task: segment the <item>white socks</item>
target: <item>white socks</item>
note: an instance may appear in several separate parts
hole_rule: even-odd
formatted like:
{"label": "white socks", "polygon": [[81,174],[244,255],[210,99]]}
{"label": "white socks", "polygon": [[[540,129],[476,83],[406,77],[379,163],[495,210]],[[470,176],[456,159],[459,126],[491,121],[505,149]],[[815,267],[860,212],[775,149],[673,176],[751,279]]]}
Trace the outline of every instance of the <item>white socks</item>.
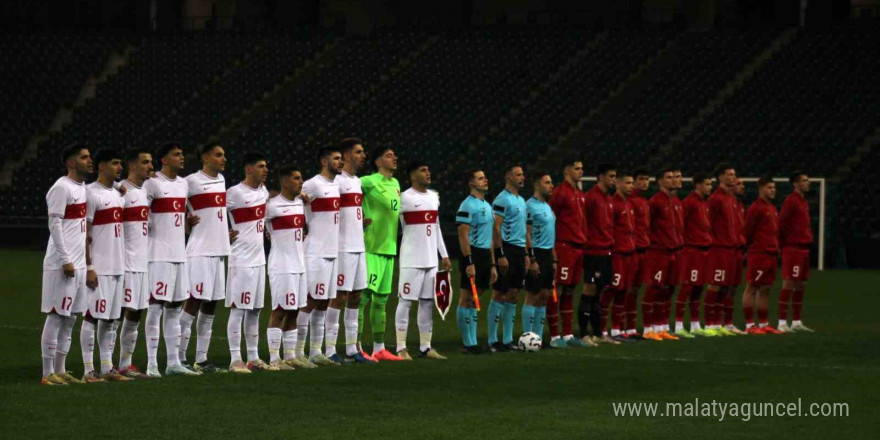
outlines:
{"label": "white socks", "polygon": [[308,335],[311,312],[307,312],[299,311],[297,318],[297,338],[295,346],[295,357],[305,357],[304,348],[305,350],[306,339]]}
{"label": "white socks", "polygon": [[166,368],[168,367],[180,365],[179,351],[180,339],[180,317],[182,306],[164,309],[163,325],[164,339],[166,347],[167,361]]}
{"label": "white socks", "polygon": [[261,309],[255,309],[245,311],[244,328],[244,332],[246,344],[248,362],[259,360],[258,345],[259,347],[259,318]]}
{"label": "white socks", "polygon": [[84,369],[84,375],[94,371],[93,361],[94,357],[95,327],[94,323],[84,320],[81,325],[80,340]]}
{"label": "white socks", "polygon": [[102,320],[97,322],[97,337],[99,352],[99,358],[101,363],[100,370],[102,375],[110,372],[113,368],[112,357],[115,333],[113,330],[113,322]]}
{"label": "white socks", "polygon": [[346,355],[348,356],[352,356],[359,352],[357,345],[358,323],[358,318],[359,308],[346,308],[344,312],[345,339]]}
{"label": "white socks", "polygon": [[120,351],[119,370],[126,370],[131,364],[132,356],[135,348],[138,335],[138,322],[125,319],[123,322],[120,335]]}
{"label": "white socks", "polygon": [[267,328],[267,337],[269,348],[269,358],[270,362],[275,362],[280,360],[280,349],[282,341],[282,337],[283,331],[279,328]]}
{"label": "white socks", "polygon": [[339,331],[339,321],[340,309],[330,307],[326,312],[325,326],[326,330],[325,343],[325,356],[328,358],[336,354],[336,347]]}
{"label": "white socks", "polygon": [[282,335],[283,347],[283,356],[284,360],[288,360],[293,359],[296,355],[296,347],[298,343],[297,330],[291,330],[287,331],[284,331]]}
{"label": "white socks", "polygon": [[59,316],[61,321],[57,339],[54,361],[54,371],[62,374],[67,372],[66,365],[66,358],[72,343],[72,334],[74,325],[76,321],[76,316],[72,316],[66,317]]}
{"label": "white socks", "polygon": [[406,339],[408,327],[408,322],[410,311],[413,301],[409,300],[405,300],[401,298],[398,303],[395,315],[395,323],[397,343],[395,351],[399,352],[406,349]]}
{"label": "white socks", "polygon": [[241,361],[241,345],[242,327],[245,311],[237,308],[234,308],[230,310],[227,326],[227,335],[231,359],[232,363]]}
{"label": "white socks", "polygon": [[188,346],[191,335],[192,325],[196,317],[184,311],[182,311],[180,315],[180,325],[179,358],[181,362],[186,362]]}
{"label": "white socks", "polygon": [[431,343],[433,327],[433,316],[434,304],[432,300],[419,300],[419,306],[417,314],[417,319],[420,337],[420,351],[423,352],[431,348]]}
{"label": "white socks", "polygon": [[[64,318],[54,313],[47,314],[41,338],[41,351],[43,378],[55,373],[54,365],[58,339],[58,334]],[[58,371],[58,373],[64,373],[64,371]]]}
{"label": "white socks", "polygon": [[214,317],[214,315],[200,312],[196,324],[197,339],[195,363],[207,362],[207,355],[209,348],[212,335],[212,328]]}
{"label": "white socks", "polygon": [[690,331],[692,332],[701,329],[700,322],[698,321],[691,321],[690,326]]}
{"label": "white socks", "polygon": [[324,337],[325,329],[325,323],[326,311],[318,310],[316,309],[311,312],[310,327],[310,356],[320,355]]}
{"label": "white socks", "polygon": [[146,317],[145,329],[148,361],[148,367],[158,365],[157,359],[157,355],[159,344],[159,340],[161,335],[160,330],[161,319],[163,314],[163,305],[160,303],[149,304]]}

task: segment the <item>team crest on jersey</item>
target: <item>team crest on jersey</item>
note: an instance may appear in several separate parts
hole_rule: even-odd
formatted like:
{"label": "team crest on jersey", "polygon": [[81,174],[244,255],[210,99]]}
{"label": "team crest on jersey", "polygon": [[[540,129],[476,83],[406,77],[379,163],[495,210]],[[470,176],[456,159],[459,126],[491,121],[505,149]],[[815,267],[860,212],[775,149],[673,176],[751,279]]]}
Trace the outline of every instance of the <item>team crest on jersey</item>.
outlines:
{"label": "team crest on jersey", "polygon": [[450,287],[449,271],[438,271],[435,280],[435,304],[442,319],[445,320],[446,315],[451,308],[452,300],[452,290]]}

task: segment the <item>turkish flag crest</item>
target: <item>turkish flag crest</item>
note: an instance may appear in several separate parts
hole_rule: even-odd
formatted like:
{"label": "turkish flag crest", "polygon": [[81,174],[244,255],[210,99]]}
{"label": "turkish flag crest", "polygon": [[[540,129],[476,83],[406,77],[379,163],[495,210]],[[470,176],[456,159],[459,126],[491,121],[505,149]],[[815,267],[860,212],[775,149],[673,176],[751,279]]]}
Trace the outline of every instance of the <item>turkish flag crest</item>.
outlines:
{"label": "turkish flag crest", "polygon": [[449,271],[438,271],[435,280],[435,304],[442,319],[445,320],[446,315],[451,308],[452,302],[452,291],[450,283]]}

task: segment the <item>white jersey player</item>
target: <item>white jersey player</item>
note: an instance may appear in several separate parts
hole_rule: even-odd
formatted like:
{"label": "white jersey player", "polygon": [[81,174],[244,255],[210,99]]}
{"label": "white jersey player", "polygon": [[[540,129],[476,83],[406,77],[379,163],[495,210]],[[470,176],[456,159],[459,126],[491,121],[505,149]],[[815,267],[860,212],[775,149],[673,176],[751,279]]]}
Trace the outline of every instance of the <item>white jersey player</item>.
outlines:
{"label": "white jersey player", "polygon": [[196,353],[195,363],[191,366],[197,371],[210,373],[224,371],[207,361],[207,354],[209,349],[216,303],[226,298],[226,259],[230,252],[230,233],[227,216],[225,179],[221,172],[225,170],[226,159],[223,147],[209,143],[201,151],[202,169],[186,177],[189,195],[187,199],[189,236],[186,247],[190,297],[186,301],[181,318],[181,340],[179,354],[182,365],[187,366],[187,350],[193,324],[198,313]]}
{"label": "white jersey player", "polygon": [[153,171],[152,156],[147,150],[135,149],[127,155],[128,178],[121,185],[127,190],[124,197],[123,220],[124,252],[124,293],[122,306],[125,311],[120,333],[120,358],[118,367],[121,374],[134,378],[141,378],[145,376],[132,362],[132,358],[138,337],[138,328],[142,312],[149,306],[150,288],[147,274],[148,266],[148,237],[149,207],[143,185]]}
{"label": "white jersey player", "polygon": [[[334,147],[324,147],[319,151],[318,158],[322,172],[303,184],[302,196],[308,200],[305,212],[308,231],[305,250],[308,285],[308,297],[306,306],[300,310],[297,322],[298,332],[297,339],[304,342],[306,335],[310,330],[310,360],[317,365],[341,365],[328,359],[321,351],[325,330],[325,316],[330,300],[337,296],[338,270],[340,198],[339,186],[335,179],[342,169],[342,162],[340,150]],[[297,357],[304,354],[297,352]]]}
{"label": "white jersey player", "polygon": [[418,301],[418,325],[420,337],[420,357],[435,359],[447,359],[431,347],[436,274],[438,269],[438,253],[443,259],[444,271],[450,271],[451,265],[440,228],[438,213],[439,209],[439,197],[436,192],[428,189],[431,179],[429,167],[424,162],[414,161],[407,166],[407,171],[413,186],[401,194],[400,222],[403,230],[400,252],[399,299],[395,320],[397,332],[397,355],[406,360],[413,360],[406,349],[406,339],[410,309],[413,302]]}
{"label": "white jersey player", "polygon": [[[267,175],[267,162],[261,155],[254,153],[247,153],[244,157],[245,180],[227,190],[226,202],[232,229],[238,232],[237,238],[231,247],[229,262],[229,274],[227,285],[226,306],[231,308],[227,328],[227,333],[231,357],[230,371],[238,373],[248,373],[252,370],[277,369],[262,361],[258,354],[259,332],[259,314],[264,304],[266,269],[266,262],[264,250],[264,222],[267,202],[269,194],[263,184]],[[240,352],[242,321],[244,321],[244,333],[246,342],[248,363],[244,365]]]}
{"label": "white jersey player", "polygon": [[[181,303],[188,297],[189,284],[186,263],[185,234],[185,210],[188,191],[186,181],[177,174],[184,170],[184,151],[176,144],[171,143],[161,146],[155,156],[163,166],[155,177],[147,180],[143,187],[150,207],[150,218],[148,228],[148,236],[150,303],[147,314],[146,326],[148,360],[147,375],[154,377],[161,377],[158,370],[157,355],[160,333],[159,327],[161,321],[165,340],[167,360],[166,374],[195,375],[201,374],[182,366],[179,357]],[[165,317],[162,321],[163,307]]]}
{"label": "white jersey player", "polygon": [[[341,173],[334,178],[339,185],[340,199],[339,248],[337,286],[337,296],[330,301],[326,317],[326,345],[325,356],[331,360],[340,364],[346,362],[375,363],[375,360],[368,360],[357,347],[358,323],[358,315],[362,291],[367,285],[367,269],[364,238],[364,229],[363,196],[360,179],[355,175],[363,165],[366,157],[361,139],[353,138],[342,139],[340,148],[344,165]],[[336,343],[339,331],[339,314],[344,307],[344,315],[346,356],[344,361],[336,352]]]}
{"label": "white jersey player", "polygon": [[67,175],[58,179],[46,194],[48,212],[50,237],[43,263],[41,312],[47,314],[41,338],[42,376],[41,383],[45,385],[62,385],[81,382],[66,371],[66,356],[71,344],[71,336],[75,318],[72,314],[81,313],[86,309],[86,261],[85,256],[86,234],[86,188],[83,182],[92,170],[92,160],[88,150],[83,145],[75,145],[64,149],[62,153],[62,160],[67,170]]}
{"label": "white jersey player", "polygon": [[[296,359],[295,350],[298,343],[296,327],[298,309],[307,303],[307,286],[304,244],[305,215],[303,202],[299,197],[303,183],[301,172],[291,165],[284,165],[278,169],[277,175],[281,193],[268,201],[266,213],[266,221],[272,244],[268,259],[268,269],[272,302],[272,311],[268,322],[267,334],[270,356],[270,364],[282,370],[289,370],[295,367],[312,368],[316,367],[303,357]],[[282,340],[284,344],[283,361],[280,355]]]}
{"label": "white jersey player", "polygon": [[[123,214],[123,196],[113,187],[114,181],[122,174],[121,155],[111,150],[98,150],[93,160],[98,170],[98,180],[87,186],[87,241],[86,254],[88,266],[87,275],[87,307],[80,335],[84,366],[83,382],[108,381],[128,381],[133,380],[120,374],[113,368],[112,355],[116,334],[115,320],[120,318],[123,299],[124,243],[122,218]],[[102,370],[100,378],[94,369],[93,359],[96,331]]]}

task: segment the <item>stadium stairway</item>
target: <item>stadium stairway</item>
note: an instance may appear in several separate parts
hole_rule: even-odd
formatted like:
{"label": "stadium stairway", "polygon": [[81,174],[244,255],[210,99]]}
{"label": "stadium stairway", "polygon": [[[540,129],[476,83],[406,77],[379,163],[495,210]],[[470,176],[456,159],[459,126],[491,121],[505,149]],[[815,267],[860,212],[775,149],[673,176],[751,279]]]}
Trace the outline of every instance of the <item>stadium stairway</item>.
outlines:
{"label": "stadium stairway", "polygon": [[796,27],[784,31],[763,51],[743,67],[741,71],[722,88],[712,100],[707,103],[683,126],[673,135],[665,145],[661,146],[648,163],[655,164],[664,163],[674,151],[688,148],[683,142],[687,136],[721,105],[736,93],[754,74],[793,40],[799,31]]}

